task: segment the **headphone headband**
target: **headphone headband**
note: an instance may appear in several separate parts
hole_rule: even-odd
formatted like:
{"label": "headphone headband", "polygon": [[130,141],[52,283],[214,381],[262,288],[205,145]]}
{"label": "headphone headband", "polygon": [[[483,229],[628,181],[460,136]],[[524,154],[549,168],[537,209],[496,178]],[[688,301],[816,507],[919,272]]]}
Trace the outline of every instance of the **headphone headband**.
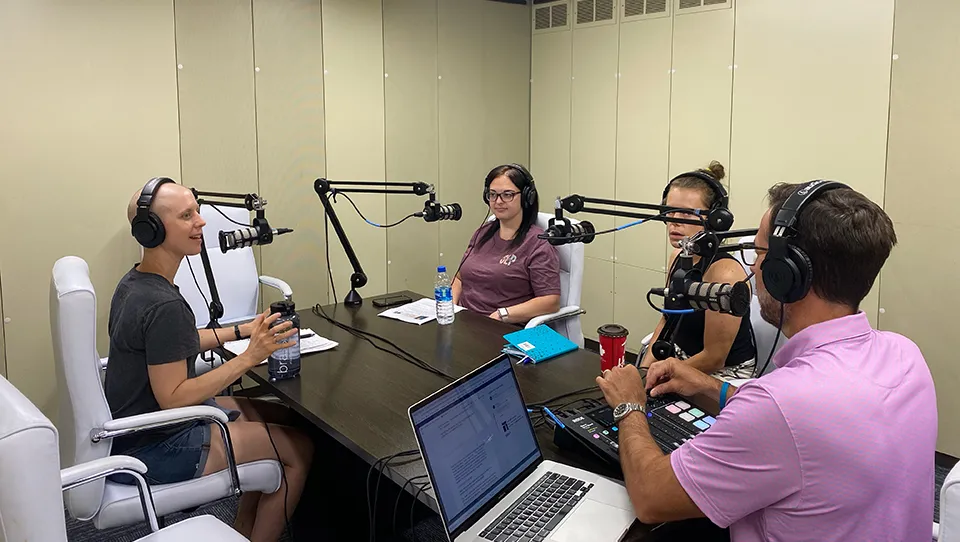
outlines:
{"label": "headphone headband", "polygon": [[793,235],[802,210],[807,205],[820,194],[830,190],[850,187],[845,184],[836,181],[820,179],[808,182],[801,186],[790,195],[780,208],[774,220],[771,236],[784,237],[788,234]]}
{"label": "headphone headband", "polygon": [[671,179],[665,187],[662,196],[662,204],[665,205],[668,193],[673,182],[681,178],[690,177],[696,178],[705,182],[712,190],[717,198],[710,207],[710,210],[721,208],[729,208],[729,197],[723,185],[715,178],[711,175],[702,171],[696,170],[683,173]]}
{"label": "headphone headband", "polygon": [[155,193],[160,186],[167,183],[174,183],[172,179],[165,177],[154,177],[147,182],[142,190],[137,203],[138,209],[144,209],[149,210]]}

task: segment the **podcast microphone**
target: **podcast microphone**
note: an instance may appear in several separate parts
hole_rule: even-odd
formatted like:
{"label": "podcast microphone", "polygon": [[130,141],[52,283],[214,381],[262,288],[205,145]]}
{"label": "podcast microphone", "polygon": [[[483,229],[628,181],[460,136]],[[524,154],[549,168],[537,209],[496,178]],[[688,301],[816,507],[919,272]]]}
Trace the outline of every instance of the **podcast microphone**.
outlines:
{"label": "podcast microphone", "polygon": [[692,282],[685,284],[686,291],[679,293],[674,292],[667,288],[651,288],[650,293],[665,297],[671,306],[689,307],[695,310],[709,310],[739,317],[745,316],[750,306],[752,293],[746,281],[732,283]]}
{"label": "podcast microphone", "polygon": [[461,219],[462,214],[462,210],[460,205],[456,203],[446,205],[440,204],[434,201],[428,201],[424,203],[424,209],[422,213],[425,222],[432,222],[440,220],[450,220],[457,221]]}
{"label": "podcast microphone", "polygon": [[550,245],[556,246],[571,243],[581,242],[585,244],[591,243],[595,237],[595,229],[591,222],[587,221],[582,221],[576,224],[572,224],[569,219],[563,218],[553,218],[549,220],[549,225],[544,233],[539,235],[538,238],[547,240]]}
{"label": "podcast microphone", "polygon": [[269,244],[273,241],[272,237],[292,232],[292,229],[286,228],[271,229],[266,219],[254,218],[252,227],[246,227],[233,231],[219,231],[219,243],[222,254],[230,250],[257,245],[265,245]]}

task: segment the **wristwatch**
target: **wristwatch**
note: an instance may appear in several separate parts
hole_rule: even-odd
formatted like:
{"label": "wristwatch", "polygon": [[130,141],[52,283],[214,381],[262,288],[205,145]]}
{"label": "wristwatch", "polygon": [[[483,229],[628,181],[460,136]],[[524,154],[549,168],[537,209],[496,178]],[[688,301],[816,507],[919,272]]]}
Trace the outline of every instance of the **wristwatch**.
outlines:
{"label": "wristwatch", "polygon": [[499,316],[501,321],[505,321],[506,319],[509,315],[508,310],[505,308],[499,308],[498,310]]}
{"label": "wristwatch", "polygon": [[645,410],[644,406],[638,403],[621,403],[614,409],[613,413],[615,422],[618,422],[632,412],[637,411],[641,412],[645,414]]}

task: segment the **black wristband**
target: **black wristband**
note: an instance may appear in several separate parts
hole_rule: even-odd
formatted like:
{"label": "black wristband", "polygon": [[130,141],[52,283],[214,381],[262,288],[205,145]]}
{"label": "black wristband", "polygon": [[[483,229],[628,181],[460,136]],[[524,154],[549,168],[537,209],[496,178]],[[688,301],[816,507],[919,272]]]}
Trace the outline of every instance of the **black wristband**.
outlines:
{"label": "black wristband", "polygon": [[243,338],[242,336],[238,325],[235,325],[234,328],[235,335],[237,340],[242,340]]}

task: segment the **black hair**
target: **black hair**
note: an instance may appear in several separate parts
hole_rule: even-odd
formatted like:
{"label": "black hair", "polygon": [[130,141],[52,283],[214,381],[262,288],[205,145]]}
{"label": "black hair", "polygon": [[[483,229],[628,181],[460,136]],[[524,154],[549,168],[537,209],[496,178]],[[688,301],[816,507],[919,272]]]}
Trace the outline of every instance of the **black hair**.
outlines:
{"label": "black hair", "polygon": [[[539,210],[539,200],[531,181],[518,169],[510,165],[501,165],[491,170],[486,176],[484,188],[485,194],[495,179],[501,176],[506,176],[515,186],[520,193],[516,196],[521,198],[522,216],[521,224],[515,236],[511,242],[510,246],[515,247],[520,245],[531,228],[536,222]],[[485,225],[486,230],[482,233],[477,242],[476,247],[481,246],[499,232],[500,226],[499,220],[494,220],[490,225]],[[534,191],[533,199],[529,206],[523,204],[523,192],[528,186]]]}

